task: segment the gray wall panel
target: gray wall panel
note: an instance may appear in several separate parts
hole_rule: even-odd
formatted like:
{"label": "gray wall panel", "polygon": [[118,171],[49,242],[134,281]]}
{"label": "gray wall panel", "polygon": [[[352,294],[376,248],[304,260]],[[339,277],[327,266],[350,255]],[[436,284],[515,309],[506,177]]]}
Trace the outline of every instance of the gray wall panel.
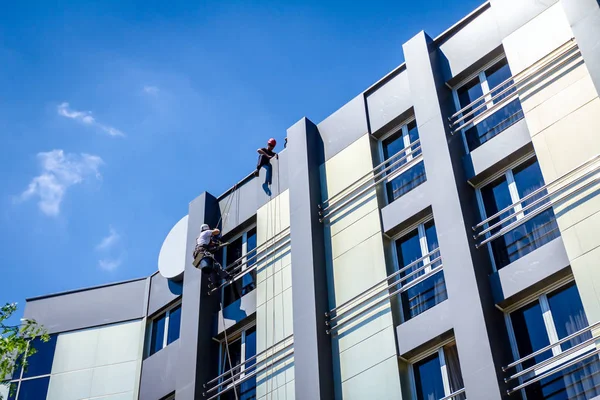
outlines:
{"label": "gray wall panel", "polygon": [[598,0],[560,0],[574,34],[597,92],[600,93],[600,39],[600,6]]}
{"label": "gray wall panel", "polygon": [[414,318],[396,327],[398,342],[398,351],[400,356],[403,357],[408,353],[436,337],[445,333],[453,328],[451,304],[448,300],[441,303]]}
{"label": "gray wall panel", "polygon": [[455,34],[440,45],[440,48],[448,60],[448,69],[444,71],[444,80],[447,81],[462,72],[497,47],[501,45],[502,40],[492,10],[488,9],[474,19]]}
{"label": "gray wall panel", "polygon": [[494,294],[495,302],[500,304],[511,297],[517,295],[521,292],[569,266],[570,263],[561,237],[556,239],[494,273],[490,277]]}
{"label": "gray wall panel", "polygon": [[158,400],[168,395],[176,390],[177,372],[177,365],[179,361],[180,345],[180,340],[177,340],[146,359],[142,363],[142,368],[140,386],[140,394],[139,399],[144,400]]}
{"label": "gray wall panel", "polygon": [[123,283],[95,288],[28,300],[24,312],[24,317],[34,319],[46,327],[49,333],[56,333],[115,323],[145,317],[144,309],[146,285],[147,278]]}
{"label": "gray wall panel", "polygon": [[474,177],[483,173],[490,168],[515,152],[531,143],[531,137],[525,119],[518,122],[484,144],[468,154],[464,158],[464,165],[466,172],[467,179],[471,179]]}
{"label": "gray wall panel", "polygon": [[316,126],[321,135],[324,145],[325,161],[329,159],[355,141],[363,135],[368,133],[367,119],[366,114],[364,96],[361,94],[352,100]]}
{"label": "gray wall panel", "polygon": [[205,192],[190,203],[187,243],[186,264],[184,275],[184,288],[182,298],[182,315],[180,339],[180,345],[185,351],[180,352],[176,375],[177,392],[176,396],[178,400],[194,400],[202,397],[202,385],[217,373],[217,356],[212,345],[212,329],[207,329],[213,322],[214,315],[219,311],[219,296],[208,296],[206,279],[202,273],[192,265],[192,254],[199,226],[203,223],[215,226],[219,218],[219,209],[217,199],[213,196]]}
{"label": "gray wall panel", "polygon": [[500,35],[504,38],[519,28],[552,5],[558,2],[558,0],[490,0],[492,8],[498,27]]}
{"label": "gray wall panel", "polygon": [[407,110],[413,105],[410,96],[410,90],[406,70],[404,70],[388,81],[366,97],[371,132],[374,133],[380,129]]}
{"label": "gray wall panel", "polygon": [[165,306],[174,301],[181,296],[183,288],[183,282],[176,282],[170,281],[160,275],[160,273],[155,273],[150,279],[150,291],[147,315],[152,315]]}
{"label": "gray wall panel", "polygon": [[326,332],[325,319],[324,315],[328,308],[324,239],[324,230],[319,221],[318,208],[321,199],[319,166],[323,163],[323,144],[316,127],[312,122],[304,118],[288,129],[290,156],[290,215],[292,247],[293,322],[294,338],[295,391],[297,399],[333,399],[333,372],[331,341]]}

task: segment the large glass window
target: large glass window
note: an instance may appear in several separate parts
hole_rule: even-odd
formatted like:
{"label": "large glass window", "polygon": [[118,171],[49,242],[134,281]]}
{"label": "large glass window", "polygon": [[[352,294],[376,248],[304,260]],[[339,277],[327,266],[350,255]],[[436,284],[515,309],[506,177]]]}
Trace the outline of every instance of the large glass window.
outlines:
{"label": "large glass window", "polygon": [[[576,285],[572,282],[552,292],[543,294],[530,303],[510,313],[507,318],[510,334],[512,334],[513,351],[515,359],[522,358],[589,326]],[[527,386],[521,393],[527,400],[548,399],[576,399],[587,400],[600,395],[600,361],[596,355],[575,364],[546,378]],[[591,333],[588,331],[527,361],[522,364],[523,369],[531,367],[591,338]],[[520,382],[524,382],[546,372],[551,368],[565,364],[597,348],[592,344],[579,351],[565,357],[526,376]]]}
{"label": "large glass window", "polygon": [[149,333],[148,348],[147,352],[148,356],[152,355],[178,339],[180,335],[181,315],[181,304],[177,304],[166,311],[159,314],[156,317],[152,318],[149,328]]}
{"label": "large glass window", "polygon": [[405,289],[401,293],[401,307],[404,320],[409,320],[439,303],[447,299],[447,295],[441,263],[434,220],[430,220],[418,225],[395,241],[397,264],[398,270],[403,270],[400,274],[401,287]]}
{"label": "large glass window", "polygon": [[[438,400],[457,392],[465,387],[462,378],[456,345],[453,343],[442,347],[431,355],[413,364],[412,368],[414,379],[414,388],[417,400]],[[455,396],[453,399],[458,400],[463,400],[467,398],[463,393]]]}
{"label": "large glass window", "polygon": [[[503,223],[490,231],[489,236],[493,234],[534,212],[543,203],[541,203],[523,211],[522,210],[548,193],[544,190],[521,203],[520,200],[524,198],[544,185],[543,177],[536,158],[532,157],[516,168],[507,170],[503,175],[482,187],[479,191],[481,198],[483,220],[514,204],[515,205],[491,221],[488,226],[494,225],[506,218]],[[549,208],[511,230],[488,244],[497,270],[524,256],[554,239],[560,235],[553,210]]]}
{"label": "large glass window", "polygon": [[[459,117],[465,116],[464,120],[458,124],[467,124],[463,130],[465,140],[468,150],[472,151],[524,117],[518,97],[507,102],[502,100],[515,92],[514,88],[506,90],[512,83],[511,72],[506,59],[504,58],[488,68],[482,71],[474,78],[459,87],[455,92],[455,100],[457,109],[464,109]],[[482,117],[477,117],[482,113],[493,109],[492,113]]]}
{"label": "large glass window", "polygon": [[393,165],[386,173],[387,178],[386,189],[389,203],[405,194],[422,183],[426,180],[424,165],[422,161],[418,130],[415,119],[404,125],[382,138],[380,142],[382,159],[386,161],[385,168]]}
{"label": "large glass window", "polygon": [[9,397],[9,399],[14,398],[18,400],[35,400],[46,399],[49,385],[50,377],[46,376],[41,378],[29,379],[21,381],[16,397]]}
{"label": "large glass window", "polygon": [[[223,249],[223,265],[230,270],[234,270],[236,274],[240,273],[253,266],[257,260],[256,251],[257,243],[256,228],[254,227],[233,240]],[[256,271],[255,269],[223,288],[223,303],[224,307],[228,306],[256,288]]]}
{"label": "large glass window", "polygon": [[[256,362],[256,359],[250,359],[256,355],[256,327],[253,326],[243,330],[238,334],[229,339],[228,350],[225,342],[221,343],[220,350],[219,375],[228,372],[224,377],[221,382],[225,381],[231,377],[231,367],[233,364],[233,375],[240,373],[235,379],[236,381],[244,379],[247,374],[243,371],[249,370],[248,374],[254,373],[254,369],[250,369]],[[238,387],[231,389],[219,396],[220,400],[234,400],[237,398],[240,400],[251,400],[256,399],[256,377],[254,376],[241,383]],[[231,386],[226,384],[221,390]]]}

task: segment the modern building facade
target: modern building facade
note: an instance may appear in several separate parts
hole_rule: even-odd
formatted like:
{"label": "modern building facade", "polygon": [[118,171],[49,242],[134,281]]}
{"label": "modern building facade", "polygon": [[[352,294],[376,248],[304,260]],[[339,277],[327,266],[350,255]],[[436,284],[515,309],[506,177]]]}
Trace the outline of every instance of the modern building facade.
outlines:
{"label": "modern building facade", "polygon": [[[600,203],[600,4],[595,0],[490,0],[433,40],[422,31],[402,46],[405,62],[319,124],[303,118],[287,130],[287,147],[273,163],[273,183],[270,197],[261,188],[264,177],[249,176],[218,197],[205,192],[189,204],[189,212],[168,234],[159,255],[159,272],[144,279],[30,299],[24,314],[43,323],[53,336],[32,359],[28,371],[15,371],[16,399],[140,399],[144,400],[245,399],[473,399],[591,399],[600,396]],[[236,274],[234,282],[211,291],[192,261],[192,253],[201,223],[220,226],[228,244],[217,257]]]}

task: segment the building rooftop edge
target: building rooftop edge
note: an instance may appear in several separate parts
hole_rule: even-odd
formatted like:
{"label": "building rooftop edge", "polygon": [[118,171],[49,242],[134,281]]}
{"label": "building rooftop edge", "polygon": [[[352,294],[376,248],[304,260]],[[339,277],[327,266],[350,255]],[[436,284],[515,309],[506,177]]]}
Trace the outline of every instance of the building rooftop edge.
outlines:
{"label": "building rooftop edge", "polygon": [[156,274],[156,272],[147,277],[137,278],[132,279],[93,286],[71,290],[53,293],[45,295],[38,296],[26,298],[25,301],[28,302],[42,300],[48,298],[61,296],[70,294],[92,290],[104,288],[108,287],[140,281],[148,279]]}

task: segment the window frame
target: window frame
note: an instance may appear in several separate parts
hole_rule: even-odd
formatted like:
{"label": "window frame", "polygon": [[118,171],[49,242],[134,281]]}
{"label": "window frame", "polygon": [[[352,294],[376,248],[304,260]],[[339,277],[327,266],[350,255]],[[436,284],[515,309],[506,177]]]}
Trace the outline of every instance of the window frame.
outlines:
{"label": "window frame", "polygon": [[[514,204],[521,199],[520,198],[514,178],[513,170],[524,164],[534,158],[536,158],[535,152],[531,152],[526,154],[475,186],[475,193],[480,217],[482,222],[488,218],[481,191],[483,188],[497,179],[503,176],[505,177],[512,203],[510,204]],[[492,246],[491,241],[486,244],[491,262],[493,274],[498,272]],[[522,209],[522,204],[520,203],[513,207],[514,215],[516,215],[516,221],[521,220],[525,216],[520,212]],[[492,235],[492,232],[487,232],[484,237],[487,239]],[[490,224],[484,224],[483,229],[487,228]]]}
{"label": "window frame", "polygon": [[[227,241],[230,243],[238,240],[241,236],[242,240],[242,249],[241,247],[242,254],[241,263],[243,264],[241,269],[238,274],[243,272],[254,265],[248,267],[247,260],[247,255],[248,253],[247,248],[247,244],[248,234],[251,230],[256,229],[256,234],[257,244],[254,250],[258,247],[258,237],[257,224],[253,223],[244,230],[244,231],[233,236]],[[222,266],[226,269],[228,265],[227,262],[227,249],[229,246],[222,246]],[[222,286],[220,291],[221,301],[224,302],[225,298],[225,291],[226,287]],[[255,278],[255,286],[256,284],[255,291],[258,285]]]}
{"label": "window frame", "polygon": [[[516,361],[523,357],[527,356],[527,354],[521,355],[519,353],[517,341],[510,314],[537,301],[540,305],[545,328],[548,338],[550,344],[556,344],[559,340],[558,335],[548,300],[548,295],[559,290],[568,288],[566,287],[573,283],[577,286],[573,274],[562,279],[537,291],[524,299],[504,309],[504,317],[512,355]],[[548,365],[537,370],[534,374],[539,375],[544,373],[559,365],[566,363],[574,359],[591,350],[596,348],[595,344],[593,343],[588,346]],[[552,356],[556,356],[564,352],[561,346],[556,346],[551,349]],[[527,400],[525,388],[520,390],[523,400]],[[519,372],[523,370],[522,366],[518,365],[515,370]],[[518,377],[519,385],[524,382],[523,377]],[[590,325],[588,320],[588,326]]]}
{"label": "window frame", "polygon": [[[227,337],[229,344],[230,344],[239,339],[241,340],[240,349],[241,354],[239,367],[240,375],[236,377],[235,382],[236,382],[245,377],[246,364],[246,341],[247,333],[250,329],[255,328],[255,336],[257,333],[257,325],[255,320],[242,326],[232,334],[228,334]],[[223,356],[226,351],[225,341],[225,337],[218,339],[216,339],[219,343],[218,375],[221,375],[227,371],[223,371]],[[226,375],[219,379],[219,384],[225,380],[229,379],[230,376]],[[234,382],[231,382],[222,389],[233,387],[232,386]],[[235,366],[231,366],[231,368],[235,368]]]}
{"label": "window frame", "polygon": [[[408,127],[409,123],[416,122],[415,114],[404,120],[377,139],[377,144],[378,154],[382,164],[388,160],[385,158],[383,142],[391,136],[401,131],[404,148],[399,152],[404,152],[404,155],[407,155],[406,160],[406,164],[417,158],[423,158],[423,152],[421,147],[418,155],[414,156],[413,157],[410,145],[411,144]],[[399,176],[406,171],[401,170],[403,164],[393,171],[387,171],[383,174],[386,178],[383,191],[385,193],[384,198],[384,206],[388,205],[395,200],[390,201],[385,184]],[[386,165],[382,165],[382,169],[386,167]],[[418,165],[417,161],[413,166]],[[419,134],[419,141],[420,139],[420,132]]]}
{"label": "window frame", "polygon": [[[452,394],[448,369],[446,362],[444,351],[444,346],[453,345],[457,347],[456,343],[456,339],[452,337],[437,344],[431,348],[408,360],[409,366],[409,376],[411,388],[411,397],[417,400],[417,386],[414,368],[416,364],[430,356],[431,356],[437,353],[440,364],[440,372],[444,389],[444,396],[448,396]],[[461,377],[462,375],[462,368],[461,370]]]}
{"label": "window frame", "polygon": [[[146,336],[148,339],[146,342],[144,351],[145,353],[145,359],[157,353],[162,350],[168,346],[168,339],[170,316],[171,312],[177,308],[182,306],[182,299],[180,298],[169,305],[164,309],[152,316],[148,318],[147,328],[147,332]],[[164,315],[165,317],[165,324],[163,341],[162,346],[160,349],[153,353],[151,353],[152,333],[152,329],[155,322]]]}
{"label": "window frame", "polygon": [[[487,77],[485,71],[505,60],[507,64],[509,64],[505,53],[502,53],[470,75],[465,78],[453,87],[452,88],[452,95],[456,109],[456,110],[460,110],[463,108],[460,104],[458,93],[458,90],[477,77],[482,90],[482,94],[484,97],[484,101],[491,100],[489,103],[486,103],[485,108],[482,108],[482,113],[495,107],[496,103],[491,99],[490,90]],[[482,118],[478,115],[473,118],[471,122],[461,129],[461,136],[466,154],[470,153],[465,131],[485,120],[488,116]],[[463,116],[462,112],[456,117],[459,118]],[[500,103],[503,99],[499,99]]]}
{"label": "window frame", "polygon": [[[420,248],[422,257],[430,253],[426,235],[425,226],[428,222],[433,221],[435,227],[434,215],[429,214],[395,235],[391,237],[392,257],[395,272],[404,267],[400,265],[396,243],[396,242],[416,229],[418,230]],[[400,313],[400,324],[409,321],[405,319],[401,296],[401,294],[396,295]],[[432,271],[432,266],[428,265],[424,270],[424,275]],[[430,257],[423,258],[423,265],[430,263]],[[407,282],[403,283],[399,283],[401,289]],[[443,269],[439,272],[443,273]],[[445,275],[444,277],[444,284],[445,282]],[[438,244],[438,250],[439,248],[439,242]]]}

